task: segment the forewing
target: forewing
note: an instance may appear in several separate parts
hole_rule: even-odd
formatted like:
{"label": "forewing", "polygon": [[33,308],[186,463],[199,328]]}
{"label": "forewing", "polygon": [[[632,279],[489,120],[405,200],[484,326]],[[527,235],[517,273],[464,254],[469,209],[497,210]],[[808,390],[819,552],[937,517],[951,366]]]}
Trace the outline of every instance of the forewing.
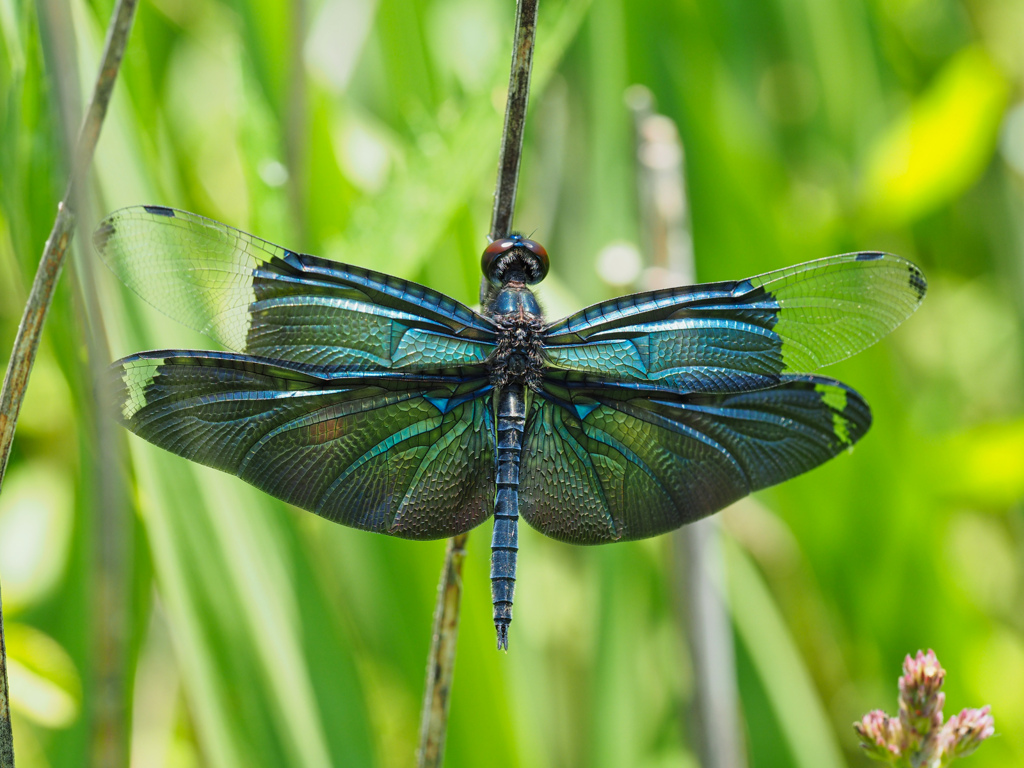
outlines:
{"label": "forewing", "polygon": [[272,495],[342,524],[411,539],[434,539],[468,531],[492,513],[494,480],[494,419],[487,379],[449,376],[417,377],[409,375],[338,375],[326,378],[308,366],[281,364],[230,353],[167,351],[141,353],[112,364],[119,417],[125,426],[147,440],[178,455],[236,475]]}
{"label": "forewing", "polygon": [[545,345],[548,362],[553,368],[601,375],[621,381],[652,382],[695,392],[733,392],[774,386],[784,374],[809,372],[862,351],[893,330],[917,308],[924,296],[927,284],[920,270],[910,262],[889,254],[867,252],[831,257],[740,281],[681,287],[623,297],[587,308],[546,328]]}
{"label": "forewing", "polygon": [[490,321],[456,301],[430,289],[380,273],[290,251],[246,233],[195,214],[157,206],[141,206],[119,210],[103,221],[93,238],[102,258],[127,286],[165,314],[239,352],[338,370],[358,368],[371,369],[421,370],[482,363],[494,348],[494,331]]}
{"label": "forewing", "polygon": [[526,426],[520,493],[521,514],[534,527],[554,538],[582,545],[644,538],[668,531],[711,514],[751,492],[778,483],[816,467],[857,442],[870,426],[870,409],[858,393],[835,380],[814,376],[784,376],[779,385],[771,389],[724,395],[693,395],[642,386],[599,386],[583,380],[566,380],[563,387],[550,382],[533,399]]}

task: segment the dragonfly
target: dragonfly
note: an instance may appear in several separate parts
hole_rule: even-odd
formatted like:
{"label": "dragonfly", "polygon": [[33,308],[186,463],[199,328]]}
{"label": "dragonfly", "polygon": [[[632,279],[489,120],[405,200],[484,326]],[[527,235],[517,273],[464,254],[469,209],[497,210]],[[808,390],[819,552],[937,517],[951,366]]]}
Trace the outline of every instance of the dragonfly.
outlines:
{"label": "dragonfly", "polygon": [[927,284],[919,267],[890,253],[858,252],[822,259],[740,280],[670,288],[616,298],[548,323],[532,290],[549,271],[549,256],[542,245],[517,233],[492,240],[481,255],[486,288],[480,312],[430,288],[375,271],[296,252],[201,216],[159,205],[118,210],[101,223],[93,239],[104,261],[127,286],[160,311],[215,340],[231,351],[161,350],[129,355],[111,366],[118,419],[136,435],[179,456],[235,475],[273,496],[343,525],[407,539],[430,540],[466,533],[493,515],[491,570],[493,616],[499,649],[507,649],[516,575],[519,516],[543,534],[573,544],[600,544],[652,537],[703,518],[749,494],[807,472],[856,444],[872,424],[869,406],[853,388],[812,372],[861,351],[893,330],[920,306]]}

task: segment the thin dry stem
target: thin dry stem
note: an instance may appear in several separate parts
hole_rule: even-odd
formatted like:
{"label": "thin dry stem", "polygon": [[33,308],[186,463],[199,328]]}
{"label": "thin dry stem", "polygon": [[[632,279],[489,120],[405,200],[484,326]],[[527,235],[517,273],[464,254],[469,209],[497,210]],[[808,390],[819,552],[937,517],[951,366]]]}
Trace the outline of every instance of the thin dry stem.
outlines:
{"label": "thin dry stem", "polygon": [[[88,734],[90,742],[90,764],[94,768],[121,768],[129,763],[129,739],[126,709],[128,705],[129,655],[125,650],[130,633],[129,604],[132,545],[132,521],[120,472],[123,465],[124,434],[97,406],[110,354],[95,282],[94,262],[87,249],[72,250],[72,259],[67,268],[76,315],[84,331],[93,408],[80,414],[87,427],[83,432],[88,444],[90,482],[86,486],[91,500],[94,603],[90,612],[90,642],[93,654],[91,700]],[[79,70],[71,9],[59,0],[48,0],[40,4],[40,24],[45,24],[53,69],[66,159],[72,165],[82,111]],[[76,184],[70,206],[76,213],[78,243],[90,243],[88,227],[82,222],[93,220],[87,185]]]}
{"label": "thin dry stem", "polygon": [[421,768],[440,766],[443,754],[456,650],[462,589],[462,567],[465,556],[465,544],[469,534],[461,534],[449,540],[438,590],[438,600],[435,612],[422,720],[418,764]]}
{"label": "thin dry stem", "polygon": [[[63,200],[59,203],[54,225],[45,246],[18,331],[0,395],[0,486],[1,488],[26,387],[36,355],[43,326],[64,261],[73,231],[74,216],[71,210],[71,203],[90,166],[129,36],[138,0],[118,0],[109,27],[102,60],[91,100],[76,144],[70,180]],[[0,607],[0,768],[14,768],[13,736],[11,729],[5,645],[3,635],[2,607]]]}
{"label": "thin dry stem", "polygon": [[2,610],[0,610],[0,767],[5,768],[14,768],[13,733],[12,734],[9,704],[9,694],[6,664],[6,649],[3,628]]}
{"label": "thin dry stem", "polygon": [[[738,714],[739,710],[733,641],[725,590],[718,518],[711,517],[681,528],[674,534],[676,574],[687,625],[686,633],[695,672],[692,726],[704,768],[740,768],[746,764]],[[689,222],[683,167],[684,149],[674,122],[654,112],[653,97],[647,89],[636,85],[627,91],[627,102],[633,112],[637,146],[637,174],[645,245],[652,263],[644,288],[653,289],[695,282],[695,269],[689,234]]]}
{"label": "thin dry stem", "polygon": [[708,768],[743,768],[747,763],[739,717],[739,704],[732,630],[726,598],[724,566],[720,539],[721,527],[717,518],[709,517],[682,528],[675,534],[677,572],[681,590],[685,595],[686,633],[695,673],[692,727],[695,733],[702,765]]}
{"label": "thin dry stem", "polygon": [[[451,687],[453,678],[461,600],[461,570],[468,534],[462,534],[450,540],[447,547],[435,613],[434,631],[427,669],[427,683],[421,722],[421,735],[418,758],[419,768],[434,768],[442,764],[444,743],[447,726]],[[538,0],[519,0],[518,5],[509,87],[490,234],[491,239],[509,233],[512,224],[521,156],[535,40]],[[486,291],[487,281],[481,280],[481,296]]]}
{"label": "thin dry stem", "polygon": [[508,234],[512,226],[524,134],[535,38],[538,0],[519,0],[506,112],[499,161],[498,174],[490,234],[492,239]]}

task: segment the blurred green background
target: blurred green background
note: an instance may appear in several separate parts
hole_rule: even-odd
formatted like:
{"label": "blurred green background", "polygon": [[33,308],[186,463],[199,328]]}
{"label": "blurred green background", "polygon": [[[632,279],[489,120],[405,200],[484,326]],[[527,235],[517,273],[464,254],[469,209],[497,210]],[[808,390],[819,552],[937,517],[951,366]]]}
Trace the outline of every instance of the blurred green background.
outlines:
{"label": "blurred green background", "polygon": [[[513,0],[144,0],[101,140],[77,247],[57,293],[23,411],[0,505],[0,563],[19,766],[82,766],[106,744],[129,741],[132,767],[412,765],[442,544],[399,541],[336,526],[123,434],[102,418],[89,364],[148,348],[213,345],[155,313],[117,285],[82,238],[115,207],[146,202],[193,210],[295,248],[401,275],[474,303],[489,220],[514,12]],[[548,246],[554,271],[539,293],[551,317],[630,290],[601,280],[597,257],[608,245],[641,243],[627,86],[641,82],[679,127],[685,148],[699,279],[732,279],[856,248],[892,250],[922,265],[931,285],[923,309],[883,344],[826,371],[861,390],[873,407],[876,425],[852,454],[724,512],[725,556],[737,643],[739,688],[750,763],[757,768],[863,766],[850,724],[872,707],[893,710],[902,656],[931,646],[949,671],[947,712],[991,703],[998,735],[969,760],[974,767],[1024,766],[1024,1],[1013,0],[544,0],[516,225]],[[697,766],[688,720],[694,676],[678,614],[671,537],[609,547],[575,548],[524,530],[510,654],[495,653],[489,601],[489,526],[471,535],[446,762],[447,766]],[[112,2],[0,0],[0,346],[6,358],[66,177],[63,137],[92,81]]]}

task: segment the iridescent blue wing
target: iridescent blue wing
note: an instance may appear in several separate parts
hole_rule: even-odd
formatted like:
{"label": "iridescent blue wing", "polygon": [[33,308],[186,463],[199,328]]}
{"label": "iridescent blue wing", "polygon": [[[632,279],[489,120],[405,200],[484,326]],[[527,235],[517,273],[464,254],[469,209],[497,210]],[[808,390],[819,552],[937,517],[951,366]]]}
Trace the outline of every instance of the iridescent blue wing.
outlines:
{"label": "iridescent blue wing", "polygon": [[894,255],[871,252],[842,255],[810,262],[744,280],[682,287],[622,297],[591,306],[546,328],[545,343],[548,364],[557,369],[595,374],[620,381],[650,382],[694,392],[734,392],[775,386],[784,374],[809,372],[857,353],[889,333],[916,309],[926,292],[926,282],[918,267]]}
{"label": "iridescent blue wing", "polygon": [[494,422],[490,385],[479,368],[459,375],[372,374],[343,372],[330,374],[311,366],[216,352],[167,351],[136,354],[112,364],[119,418],[127,428],[156,445],[191,460],[231,473],[272,495],[345,525],[411,539],[442,538],[469,530],[491,515],[494,491]]}
{"label": "iridescent blue wing", "polygon": [[857,393],[839,382],[824,377],[785,375],[775,388],[732,394],[686,394],[649,385],[606,385],[571,375],[559,384],[549,380],[533,398],[526,423],[520,483],[520,513],[531,525],[547,535],[572,543],[591,544],[651,537],[708,515],[753,491],[782,482],[819,465],[856,443],[871,425],[870,409]]}
{"label": "iridescent blue wing", "polygon": [[93,239],[102,257],[125,284],[165,314],[239,352],[281,360],[319,365],[327,369],[368,369],[421,370],[482,363],[494,348],[494,326],[489,320],[456,301],[430,289],[380,273],[290,251],[246,233],[194,214],[155,205],[119,210],[102,222]]}

